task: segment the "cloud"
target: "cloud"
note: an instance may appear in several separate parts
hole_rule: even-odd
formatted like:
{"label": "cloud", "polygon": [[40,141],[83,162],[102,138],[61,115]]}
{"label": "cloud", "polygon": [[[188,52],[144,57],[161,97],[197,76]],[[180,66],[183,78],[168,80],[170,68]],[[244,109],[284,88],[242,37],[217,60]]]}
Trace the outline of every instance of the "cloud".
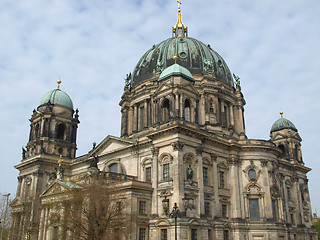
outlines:
{"label": "cloud", "polygon": [[[43,1],[37,0],[23,1],[18,4],[10,0],[3,0],[0,4],[0,81],[1,93],[0,110],[1,114],[0,125],[1,138],[0,143],[2,173],[0,192],[15,192],[17,171],[12,168],[21,160],[20,148],[28,142],[29,124],[28,119],[44,94],[56,87],[56,80],[60,75],[62,82],[62,89],[69,94],[80,111],[80,121],[78,139],[78,154],[84,154],[90,150],[93,141],[99,142],[109,134],[119,136],[120,132],[120,109],[118,105],[123,89],[125,74],[131,72],[141,56],[152,46],[171,36],[171,27],[176,23],[176,1],[119,0]],[[268,139],[271,126],[279,117],[280,109],[296,125],[303,139],[302,146],[306,166],[314,168],[308,175],[313,207],[320,206],[320,194],[316,187],[320,179],[317,173],[320,169],[317,150],[317,144],[319,133],[319,89],[320,63],[319,44],[320,40],[319,23],[320,2],[314,0],[298,1],[243,1],[200,1],[184,1],[182,5],[182,17],[189,30],[189,35],[211,45],[227,62],[231,70],[241,77],[241,85],[247,104],[245,108],[246,127],[248,137]]]}

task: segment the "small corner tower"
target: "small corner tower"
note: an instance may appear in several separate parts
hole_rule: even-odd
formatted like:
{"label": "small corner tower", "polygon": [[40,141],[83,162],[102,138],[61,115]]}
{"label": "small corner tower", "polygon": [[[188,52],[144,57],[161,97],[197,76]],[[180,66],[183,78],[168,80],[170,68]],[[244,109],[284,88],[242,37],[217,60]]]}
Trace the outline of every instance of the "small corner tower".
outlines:
{"label": "small corner tower", "polygon": [[302,140],[295,125],[289,120],[283,117],[283,112],[280,112],[281,117],[273,124],[271,129],[270,131],[270,135],[271,141],[277,145],[277,146],[281,151],[281,158],[291,161],[301,163],[303,163],[302,159],[301,148],[301,142]]}
{"label": "small corner tower", "polygon": [[79,122],[78,117],[79,117],[77,109],[74,113],[72,101],[68,94],[61,90],[60,87],[61,82],[59,78],[58,83],[58,88],[51,91],[45,94],[36,110],[34,110],[30,120],[31,123],[29,140],[24,158],[31,157],[40,154],[45,154],[57,156],[57,157],[61,155],[66,158],[72,159],[75,158],[76,150],[76,145],[77,127]]}

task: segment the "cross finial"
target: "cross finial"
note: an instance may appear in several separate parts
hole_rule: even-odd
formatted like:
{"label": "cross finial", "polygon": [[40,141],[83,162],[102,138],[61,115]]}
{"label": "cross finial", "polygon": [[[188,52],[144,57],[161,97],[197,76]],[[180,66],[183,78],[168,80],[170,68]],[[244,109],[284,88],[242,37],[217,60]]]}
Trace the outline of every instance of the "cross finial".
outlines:
{"label": "cross finial", "polygon": [[180,0],[177,0],[178,6],[178,12],[180,13],[181,12],[180,5],[182,4]]}
{"label": "cross finial", "polygon": [[60,168],[63,161],[62,156],[63,155],[60,155],[60,160],[59,158],[58,162]]}

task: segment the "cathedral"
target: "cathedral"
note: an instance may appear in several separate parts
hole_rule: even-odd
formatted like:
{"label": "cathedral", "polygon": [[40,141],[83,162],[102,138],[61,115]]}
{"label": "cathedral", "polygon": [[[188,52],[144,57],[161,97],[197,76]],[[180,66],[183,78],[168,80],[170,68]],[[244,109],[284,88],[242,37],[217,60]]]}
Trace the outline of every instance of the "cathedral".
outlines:
{"label": "cathedral", "polygon": [[223,58],[209,45],[189,36],[188,29],[182,20],[179,0],[179,5],[176,24],[172,27],[172,36],[149,49],[140,59],[131,73],[127,75],[121,101],[121,137],[108,136],[83,156],[76,156],[79,113],[68,94],[61,90],[59,79],[57,88],[45,94],[31,116],[29,141],[23,150],[21,162],[15,166],[19,173],[16,197],[11,204],[12,212],[12,226],[11,239],[53,240],[62,239],[80,239],[70,235],[63,235],[63,224],[50,224],[55,217],[58,222],[65,222],[66,209],[52,210],[52,201],[63,201],[66,192],[82,188],[82,179],[94,174],[113,179],[118,188],[122,188],[129,200],[127,208],[136,215],[131,231],[125,236],[119,235],[116,239],[159,240],[179,239],[184,240],[260,240],[264,239],[295,240],[316,240],[316,234],[313,226],[307,174],[311,169],[306,166],[302,158],[301,139],[296,126],[282,115],[271,127],[269,140],[249,139],[246,135],[244,113],[245,100],[241,91],[240,78],[232,74]]}

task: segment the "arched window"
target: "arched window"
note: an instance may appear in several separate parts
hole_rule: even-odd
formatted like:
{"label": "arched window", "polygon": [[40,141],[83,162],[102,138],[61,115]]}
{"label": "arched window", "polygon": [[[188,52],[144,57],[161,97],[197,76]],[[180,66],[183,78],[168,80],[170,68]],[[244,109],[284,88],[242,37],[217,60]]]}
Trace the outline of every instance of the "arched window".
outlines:
{"label": "arched window", "polygon": [[114,164],[109,165],[109,172],[116,173],[118,173],[123,174],[124,172],[121,166],[119,165],[121,164],[116,163],[112,163]]}
{"label": "arched window", "polygon": [[40,136],[40,127],[39,123],[38,123],[35,128],[35,138],[39,138]]}
{"label": "arched window", "polygon": [[282,145],[279,145],[278,147],[281,151],[281,158],[286,158],[286,151],[284,145],[280,144]]}
{"label": "arched window", "polygon": [[63,140],[64,140],[65,132],[65,125],[63,124],[59,124],[57,130],[57,138]]}
{"label": "arched window", "polygon": [[214,103],[213,99],[210,99],[209,107],[209,111],[210,113],[214,113]]}
{"label": "arched window", "polygon": [[186,121],[190,121],[190,102],[189,100],[185,100],[184,113],[184,117]]}
{"label": "arched window", "polygon": [[295,145],[294,150],[294,156],[295,160],[299,161],[300,160],[299,157],[298,151],[298,147],[299,146]]}
{"label": "arched window", "polygon": [[170,104],[168,99],[165,99],[162,104],[162,118],[163,122],[169,121],[170,109]]}

